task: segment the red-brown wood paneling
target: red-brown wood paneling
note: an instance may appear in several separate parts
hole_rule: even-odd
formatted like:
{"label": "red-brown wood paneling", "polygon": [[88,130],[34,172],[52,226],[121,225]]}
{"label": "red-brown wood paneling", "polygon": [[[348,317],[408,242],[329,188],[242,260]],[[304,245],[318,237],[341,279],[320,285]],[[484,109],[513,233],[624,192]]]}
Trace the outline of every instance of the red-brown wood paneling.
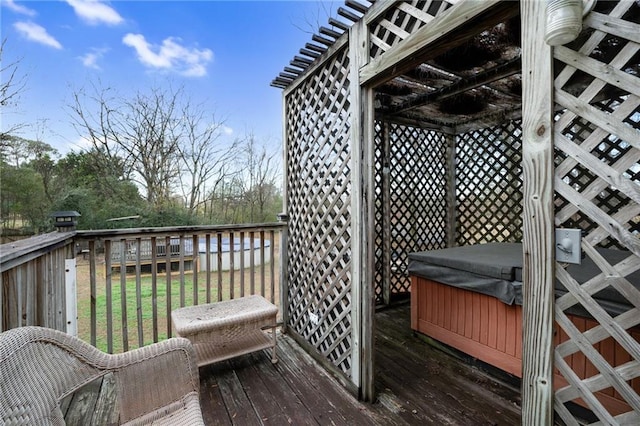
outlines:
{"label": "red-brown wood paneling", "polygon": [[[411,289],[412,329],[422,333],[515,376],[521,377],[522,361],[522,310],[520,305],[507,305],[493,297],[446,285],[420,277],[411,276]],[[611,366],[618,366],[631,360],[631,356],[612,338],[608,338],[594,345]],[[629,407],[619,394],[611,387],[595,393],[597,397],[610,412],[615,415],[628,411]],[[599,374],[598,370],[592,364],[580,351],[569,356],[565,359],[577,376],[583,379]],[[578,330],[584,332],[599,325],[594,320],[572,315],[568,315]],[[567,334],[557,326],[554,339],[556,345],[568,340]],[[554,387],[558,389],[567,385],[566,381],[556,370],[554,376]],[[640,394],[640,377],[629,381],[634,389]],[[636,340],[640,341],[640,328],[636,327],[629,332]],[[584,401],[579,399],[574,402],[585,405]]]}

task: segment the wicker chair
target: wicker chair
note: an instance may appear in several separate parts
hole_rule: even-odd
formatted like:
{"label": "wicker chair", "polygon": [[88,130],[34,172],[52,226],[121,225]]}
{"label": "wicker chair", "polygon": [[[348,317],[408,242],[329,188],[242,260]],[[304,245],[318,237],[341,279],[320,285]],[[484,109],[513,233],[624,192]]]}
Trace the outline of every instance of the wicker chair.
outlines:
{"label": "wicker chair", "polygon": [[[199,402],[199,377],[192,346],[187,339],[175,338],[117,355],[107,354],[76,338],[55,330],[38,327],[22,327],[0,333],[0,424],[19,424],[52,425],[65,424],[65,416],[69,416],[68,401],[80,393],[109,378],[111,392],[102,390],[93,398],[97,401],[88,412],[93,416],[89,420],[85,417],[80,423],[128,424],[204,425]],[[99,405],[105,400],[110,402],[109,406]],[[86,401],[89,397],[83,396],[80,400]]]}

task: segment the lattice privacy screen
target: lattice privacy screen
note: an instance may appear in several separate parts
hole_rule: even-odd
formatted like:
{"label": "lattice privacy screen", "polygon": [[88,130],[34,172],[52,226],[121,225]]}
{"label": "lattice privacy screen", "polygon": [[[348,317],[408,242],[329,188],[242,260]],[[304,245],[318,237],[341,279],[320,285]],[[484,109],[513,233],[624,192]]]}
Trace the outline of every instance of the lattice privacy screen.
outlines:
{"label": "lattice privacy screen", "polygon": [[[387,258],[390,263],[389,290],[390,294],[407,293],[410,287],[410,280],[407,274],[408,253],[436,249],[446,247],[447,182],[446,163],[446,140],[444,135],[433,130],[417,128],[395,124],[377,122],[376,127],[375,173],[376,253],[375,293],[377,303],[383,303],[385,250],[389,251]],[[384,174],[389,174],[386,181]]]}
{"label": "lattice privacy screen", "polygon": [[[563,110],[557,117],[555,129],[556,153],[555,189],[556,193],[556,226],[583,229],[582,245],[585,256],[592,259],[602,273],[580,285],[561,263],[556,265],[557,277],[567,291],[556,300],[555,316],[559,329],[555,357],[556,372],[567,385],[555,393],[556,411],[568,425],[575,422],[565,403],[573,400],[587,405],[603,424],[640,424],[640,294],[631,275],[640,269],[640,242],[637,237],[640,218],[640,72],[640,5],[636,2],[599,2],[585,20],[583,34],[571,45],[553,48],[556,61],[555,101]],[[595,320],[577,324],[569,320],[566,313],[571,309],[581,309]],[[623,260],[611,263],[604,258],[602,247],[622,248]],[[607,294],[621,303],[614,310],[603,301]],[[572,369],[566,361],[570,357],[581,360],[582,369]]]}
{"label": "lattice privacy screen", "polygon": [[379,56],[406,38],[413,32],[432,20],[441,13],[450,7],[452,3],[440,0],[413,0],[409,1],[396,2],[395,6],[388,9],[387,12],[377,18],[369,25],[370,41],[370,56],[372,59]]}
{"label": "lattice privacy screen", "polygon": [[456,243],[460,246],[491,242],[518,242],[522,241],[522,145],[521,120],[504,123],[500,126],[472,131],[458,136],[456,140],[456,220],[457,226]]}
{"label": "lattice privacy screen", "polygon": [[289,217],[288,274],[289,327],[299,334],[347,376],[351,375],[352,330],[351,319],[351,180],[351,150],[349,136],[350,111],[349,98],[349,59],[346,50],[337,53],[286,97],[287,200]]}
{"label": "lattice privacy screen", "polygon": [[[437,249],[447,247],[447,147],[445,135],[431,130],[379,122],[376,125],[376,243],[376,258],[375,291],[377,303],[388,303],[384,300],[385,278],[385,262],[389,262],[389,291],[392,295],[409,292],[410,281],[406,272],[409,252]],[[518,242],[522,240],[522,142],[521,121],[506,122],[499,126],[469,132],[456,137],[455,183],[456,187],[456,245],[467,245],[497,241],[506,242]],[[388,183],[384,178],[388,170]]]}

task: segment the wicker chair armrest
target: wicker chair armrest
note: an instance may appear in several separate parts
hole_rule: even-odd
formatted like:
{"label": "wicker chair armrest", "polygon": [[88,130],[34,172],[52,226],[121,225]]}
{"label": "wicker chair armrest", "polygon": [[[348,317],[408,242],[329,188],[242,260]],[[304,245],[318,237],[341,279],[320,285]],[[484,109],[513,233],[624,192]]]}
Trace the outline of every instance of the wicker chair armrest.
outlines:
{"label": "wicker chair armrest", "polygon": [[[171,339],[124,353],[110,356],[108,369],[113,371],[117,377],[120,399],[121,422],[125,423],[141,417],[153,417],[155,412],[160,418],[167,409],[181,405],[190,410],[194,408],[194,404],[188,403],[195,398],[199,401],[199,376],[195,353],[192,344],[185,338],[172,338]],[[195,406],[199,411],[199,403]]]}
{"label": "wicker chair armrest", "polygon": [[40,424],[46,420],[55,423],[64,421],[59,402],[73,392],[110,372],[115,379],[117,409],[120,414],[120,423],[145,424],[153,422],[175,425],[203,425],[199,401],[199,378],[194,349],[187,339],[175,338],[121,354],[107,354],[76,338],[55,330],[39,327],[29,326],[10,330],[0,333],[0,382],[11,385],[0,393],[0,424],[13,422],[17,419],[24,424]]}

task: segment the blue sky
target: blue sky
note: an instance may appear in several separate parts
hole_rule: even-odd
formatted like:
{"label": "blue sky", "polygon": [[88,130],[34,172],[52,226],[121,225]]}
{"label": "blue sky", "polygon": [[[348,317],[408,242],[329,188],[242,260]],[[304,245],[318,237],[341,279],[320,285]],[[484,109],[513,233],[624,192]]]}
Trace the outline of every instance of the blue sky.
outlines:
{"label": "blue sky", "polygon": [[2,130],[17,123],[30,124],[22,129],[20,136],[49,143],[62,154],[82,147],[81,136],[72,126],[69,109],[73,92],[97,82],[102,87],[112,87],[125,94],[165,85],[184,86],[187,95],[225,121],[226,137],[232,139],[252,131],[261,143],[279,149],[282,137],[282,119],[281,90],[268,85],[310,39],[320,24],[327,26],[328,16],[334,16],[342,1],[126,1],[62,0],[36,1],[0,0],[0,33],[6,43],[2,58],[3,66],[19,60],[18,73],[24,76],[26,85],[20,96],[18,107],[2,110]]}

